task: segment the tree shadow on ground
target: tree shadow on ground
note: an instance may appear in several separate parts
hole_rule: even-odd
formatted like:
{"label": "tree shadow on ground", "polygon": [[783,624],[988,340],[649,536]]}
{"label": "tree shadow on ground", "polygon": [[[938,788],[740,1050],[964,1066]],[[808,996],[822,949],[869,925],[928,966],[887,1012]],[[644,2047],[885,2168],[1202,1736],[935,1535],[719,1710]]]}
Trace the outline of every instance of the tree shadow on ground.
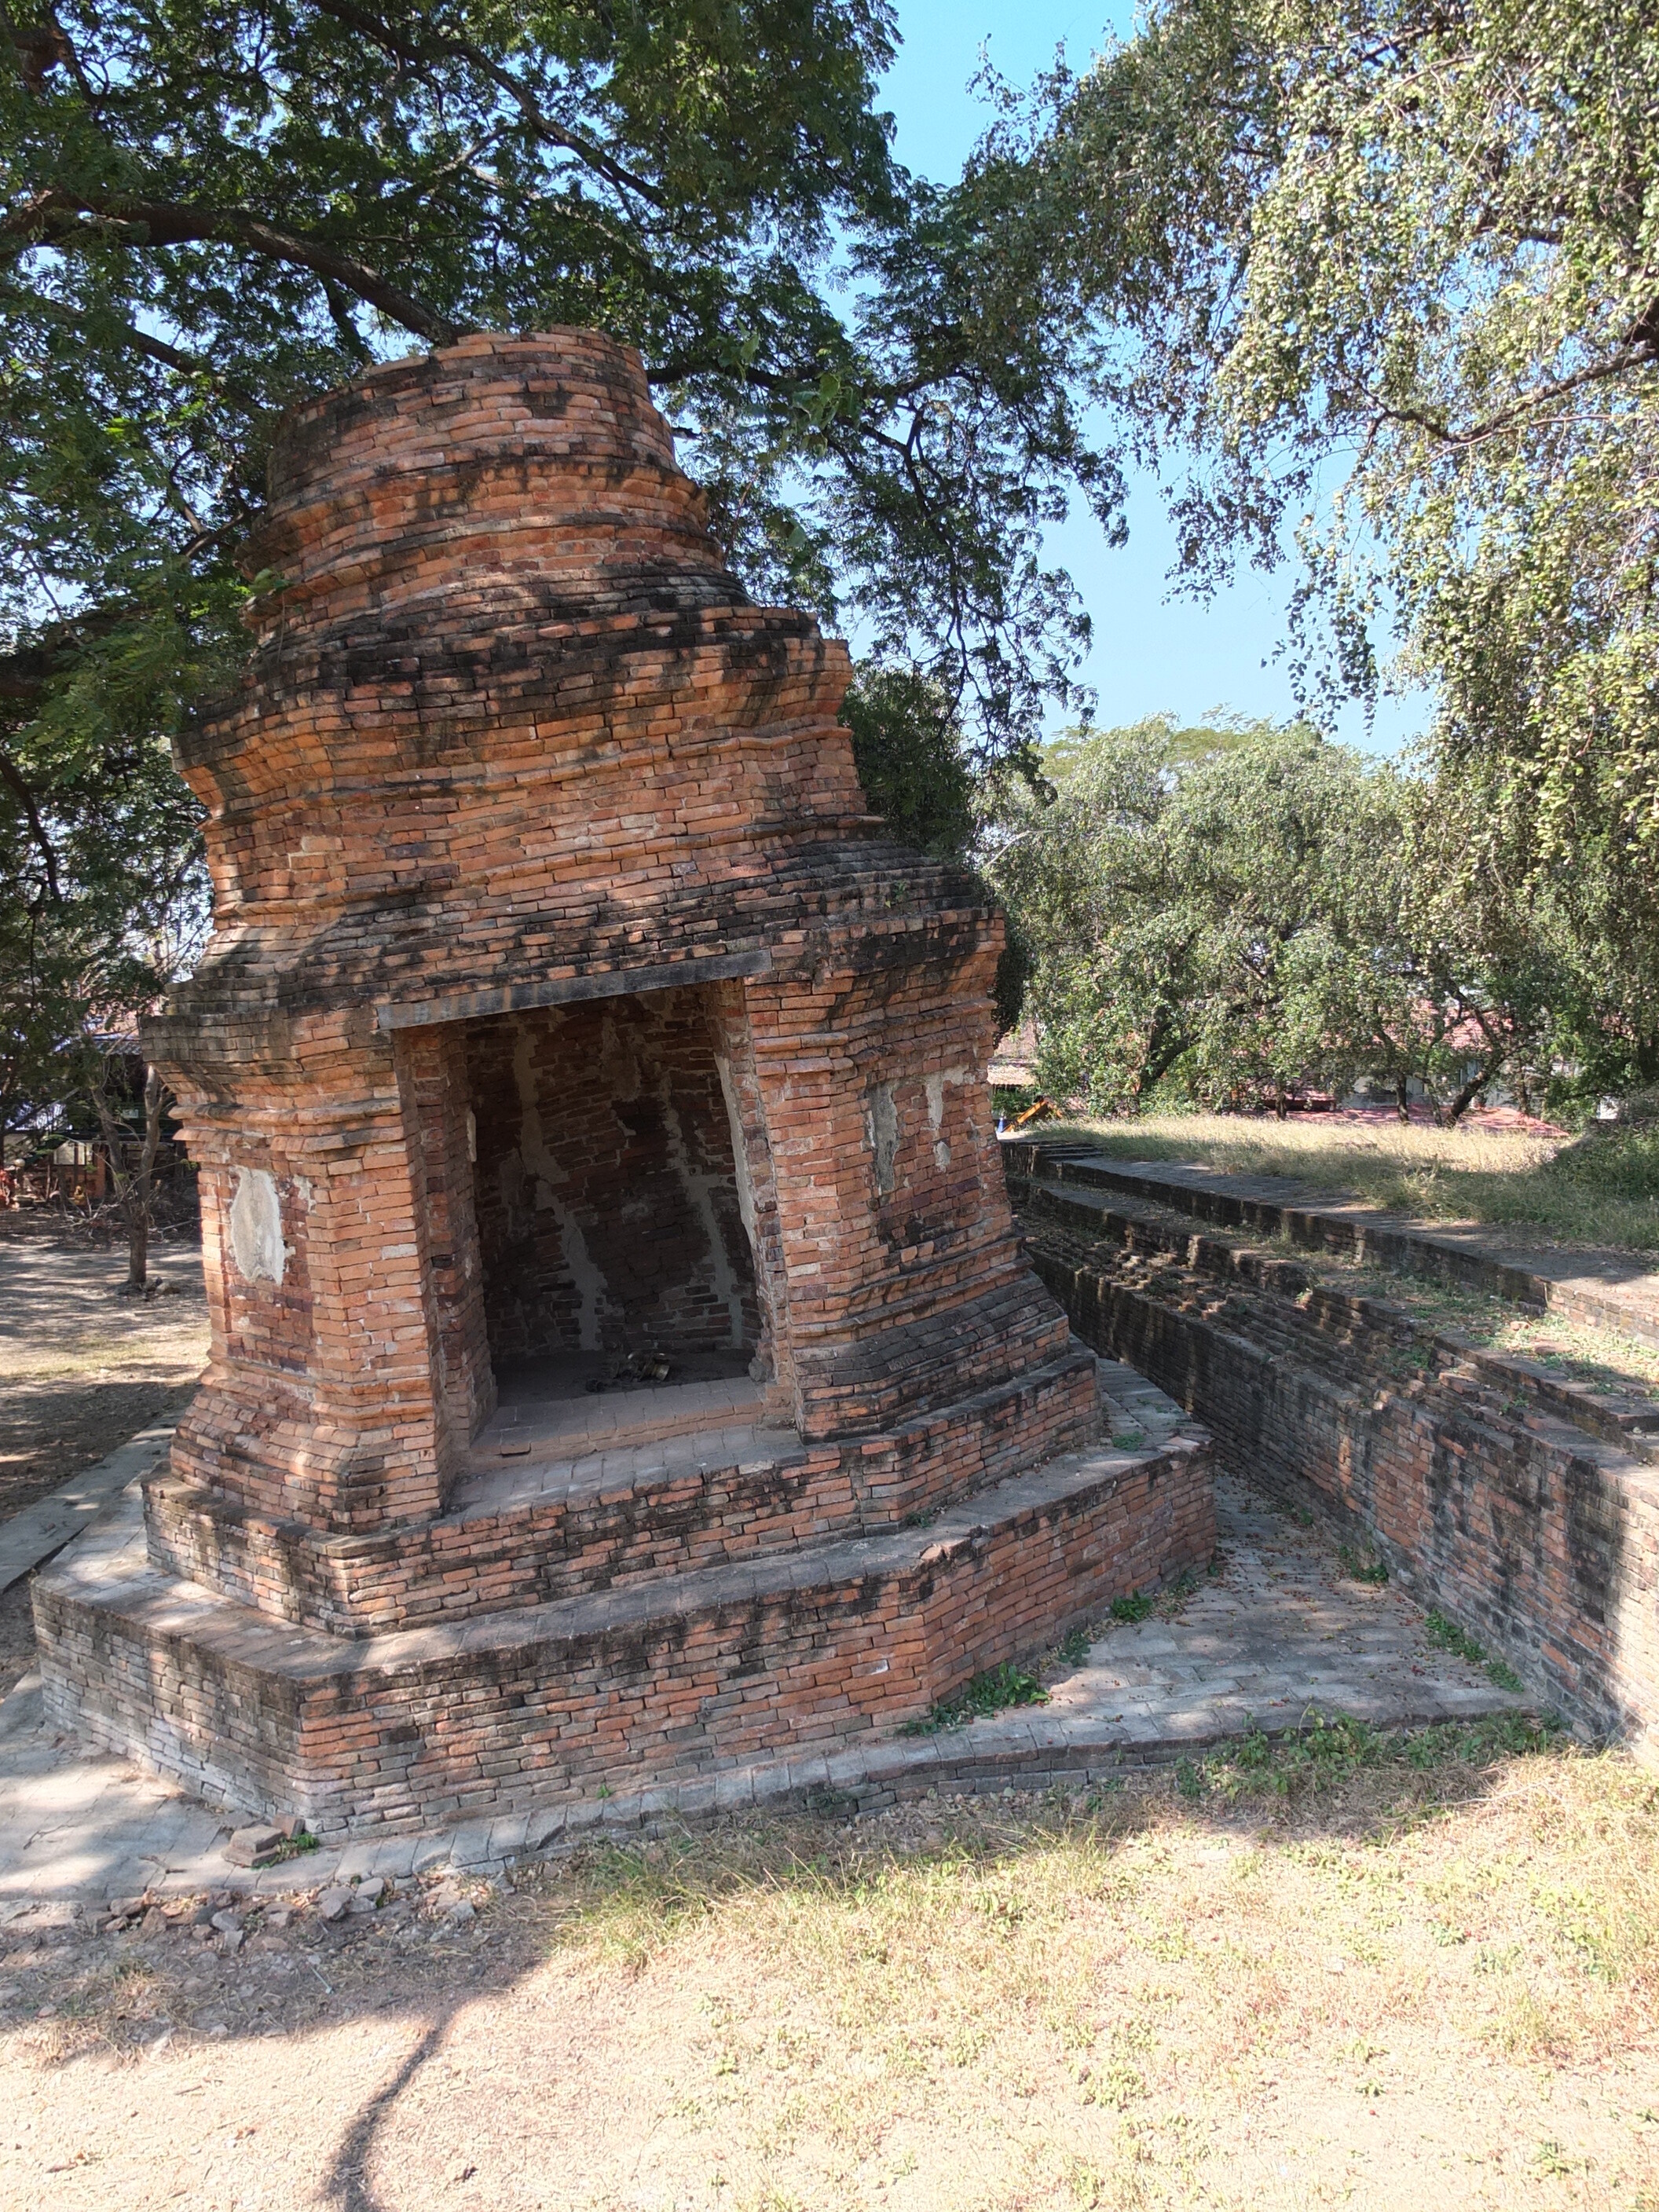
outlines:
{"label": "tree shadow on ground", "polygon": [[315,2035],[395,2021],[414,2039],[386,2079],[368,2083],[317,2166],[316,2201],[342,2212],[398,2212],[375,2179],[376,2158],[463,2014],[508,2010],[523,1982],[562,1957],[626,1982],[701,1926],[744,1930],[751,1914],[820,1915],[835,1948],[851,1916],[869,1915],[901,1930],[920,1913],[965,1910],[976,1928],[994,1906],[1011,1920],[1049,1910],[1068,1881],[1093,1882],[1159,1836],[1200,1835],[1239,1846],[1364,1848],[1476,1805],[1527,1767],[1551,1768],[1582,1755],[1554,1731],[1511,1714],[1476,1723],[1390,1736],[1313,1715],[1293,1737],[1249,1736],[1202,1761],[1127,1775],[1121,1786],[965,1799],[925,1798],[871,1814],[828,1802],[813,1813],[684,1828],[520,1867],[506,1884],[449,1882],[441,1894],[406,1883],[402,1899],[331,1926],[305,1908],[280,1932],[268,1926],[275,1905],[248,1914],[242,1944],[228,1958],[183,1929],[132,1936],[0,1930],[0,1984],[24,2009],[0,2035],[0,2065],[15,2039],[26,2039],[33,2063],[63,2070],[94,2054],[148,2066],[158,2036],[171,2033],[181,2048],[248,2053],[262,2073]]}

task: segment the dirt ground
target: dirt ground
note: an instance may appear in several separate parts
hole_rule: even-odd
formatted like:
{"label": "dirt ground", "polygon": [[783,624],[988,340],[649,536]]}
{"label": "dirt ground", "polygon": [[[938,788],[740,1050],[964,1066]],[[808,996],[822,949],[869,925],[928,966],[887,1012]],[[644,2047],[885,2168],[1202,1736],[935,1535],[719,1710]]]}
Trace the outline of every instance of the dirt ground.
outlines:
{"label": "dirt ground", "polygon": [[0,1932],[0,2201],[20,2212],[330,2207],[343,2212],[1014,2212],[1014,2208],[1218,2208],[1659,2207],[1659,1857],[1655,1788],[1624,1759],[1587,1757],[1547,1738],[1518,1750],[1511,1731],[1382,1745],[1360,1733],[1280,1754],[1261,1749],[1089,1800],[935,1801],[880,1816],[738,1826],[521,1872],[513,1889],[408,1893],[331,1926],[303,1907],[286,1928],[253,1916],[226,1936],[155,1916],[125,1933]]}
{"label": "dirt ground", "polygon": [[[152,1249],[152,1273],[168,1286],[166,1293],[141,1302],[116,1296],[127,1272],[124,1247],[93,1244],[71,1226],[0,1212],[0,1519],[29,1505],[150,1423],[183,1407],[207,1357],[208,1325],[198,1242],[177,1236],[163,1237]],[[32,1662],[34,1640],[26,1581],[0,1594],[0,1696]]]}
{"label": "dirt ground", "polygon": [[141,1301],[117,1297],[127,1268],[123,1249],[92,1248],[67,1232],[0,1225],[0,1518],[33,1503],[138,1430],[183,1402],[207,1358],[208,1327],[198,1243],[169,1240],[155,1249],[152,1273],[168,1285],[167,1294]]}

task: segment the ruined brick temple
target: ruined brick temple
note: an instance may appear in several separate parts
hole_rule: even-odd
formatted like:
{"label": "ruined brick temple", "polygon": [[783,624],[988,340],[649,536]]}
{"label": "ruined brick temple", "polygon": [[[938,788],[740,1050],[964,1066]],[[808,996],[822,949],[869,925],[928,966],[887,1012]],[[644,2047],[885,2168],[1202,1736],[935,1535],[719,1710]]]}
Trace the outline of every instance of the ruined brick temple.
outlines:
{"label": "ruined brick temple", "polygon": [[258,647],[240,690],[181,746],[181,766],[207,805],[217,928],[199,973],[149,1030],[200,1168],[212,1361],[142,1510],[70,1552],[36,1587],[51,1711],[234,1806],[304,1814],[319,1832],[497,1811],[832,1752],[844,1740],[916,1717],[966,1679],[1211,1548],[1208,1469],[1200,1449],[1135,1455],[1099,1446],[1094,1362],[1029,1272],[1009,1212],[984,1087],[1000,926],[971,877],[896,847],[868,810],[838,714],[849,663],[805,616],[749,604],[725,567],[633,353],[589,332],[483,338],[379,371],[286,420],[247,572],[276,579],[252,609]]}

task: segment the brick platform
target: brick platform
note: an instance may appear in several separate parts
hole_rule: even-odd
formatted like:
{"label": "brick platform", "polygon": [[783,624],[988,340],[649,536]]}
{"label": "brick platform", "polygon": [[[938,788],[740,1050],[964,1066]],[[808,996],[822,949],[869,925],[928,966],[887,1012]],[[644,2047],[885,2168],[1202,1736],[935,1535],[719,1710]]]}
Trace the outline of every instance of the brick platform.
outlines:
{"label": "brick platform", "polygon": [[[984,1087],[1000,923],[972,878],[893,846],[867,809],[838,713],[849,663],[805,617],[749,604],[726,568],[632,353],[589,332],[489,338],[386,368],[288,417],[273,447],[270,509],[246,551],[257,648],[243,685],[181,745],[181,766],[208,807],[216,931],[201,969],[145,1038],[173,1085],[201,1182],[212,1362],[145,1509],[147,1554],[49,1577],[36,1601],[50,1709],[247,1806],[402,1820],[477,1790],[565,1789],[906,1717],[1073,1610],[1188,1560],[1207,1523],[1201,1473],[1176,1514],[1134,1486],[1054,1510],[1081,1550],[1038,1573],[1013,1533],[924,1576],[916,1531],[1091,1443],[1098,1425],[1093,1364],[1028,1269],[1009,1212]],[[418,1682],[386,1639],[453,1639]],[[625,1604],[626,1645],[574,1613]],[[601,1444],[583,1406],[596,1386],[620,1440]],[[455,1780],[460,1711],[483,1763]],[[738,1604],[708,1577],[763,1577]],[[304,1648],[303,1689],[269,1654]]]}
{"label": "brick platform", "polygon": [[[1453,1331],[1429,1327],[1395,1305],[1314,1280],[1297,1261],[1210,1232],[1126,1190],[1113,1163],[1092,1188],[1075,1158],[1054,1174],[1039,1146],[1008,1146],[1005,1154],[1039,1268],[1085,1339],[1162,1384],[1213,1433],[1226,1462],[1288,1505],[1314,1510],[1330,1530],[1384,1560],[1397,1582],[1450,1618],[1516,1670],[1534,1692],[1587,1733],[1659,1743],[1659,1421],[1652,1401],[1564,1382],[1533,1361],[1480,1351]],[[1182,1187],[1160,1172],[1164,1200]]]}
{"label": "brick platform", "polygon": [[297,1811],[323,1837],[507,1814],[609,1791],[708,1778],[771,1753],[808,1758],[917,1719],[967,1675],[1043,1646],[1121,1595],[1209,1559],[1215,1542],[1212,1478],[1206,1444],[1182,1437],[1154,1452],[1094,1449],[1064,1457],[939,1516],[927,1528],[789,1552],[446,1626],[352,1639],[289,1628],[152,1568],[133,1522],[95,1531],[36,1584],[36,1618],[51,1664],[49,1709],[95,1741],[135,1753],[216,1802]]}

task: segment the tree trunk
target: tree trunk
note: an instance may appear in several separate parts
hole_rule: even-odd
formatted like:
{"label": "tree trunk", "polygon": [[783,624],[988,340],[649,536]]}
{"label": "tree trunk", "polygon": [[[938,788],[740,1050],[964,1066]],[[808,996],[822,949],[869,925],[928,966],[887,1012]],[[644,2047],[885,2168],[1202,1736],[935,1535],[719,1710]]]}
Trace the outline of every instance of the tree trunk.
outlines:
{"label": "tree trunk", "polygon": [[130,1294],[142,1294],[148,1285],[148,1241],[149,1226],[147,1193],[137,1204],[129,1208],[127,1213],[128,1249],[128,1273],[126,1287]]}
{"label": "tree trunk", "polygon": [[125,1131],[106,1096],[107,1060],[100,1064],[92,1094],[127,1233],[128,1269],[125,1294],[143,1297],[148,1289],[148,1249],[153,1201],[153,1180],[167,1094],[158,1070],[148,1067],[143,1096],[144,1122],[138,1164],[129,1170],[123,1161]]}
{"label": "tree trunk", "polygon": [[1454,1128],[1474,1100],[1494,1079],[1501,1061],[1501,1054],[1495,1054],[1486,1060],[1458,1092],[1443,1115],[1442,1126]]}
{"label": "tree trunk", "polygon": [[1402,1076],[1397,1079],[1395,1088],[1397,1117],[1402,1122],[1409,1122],[1409,1109],[1408,1077]]}

